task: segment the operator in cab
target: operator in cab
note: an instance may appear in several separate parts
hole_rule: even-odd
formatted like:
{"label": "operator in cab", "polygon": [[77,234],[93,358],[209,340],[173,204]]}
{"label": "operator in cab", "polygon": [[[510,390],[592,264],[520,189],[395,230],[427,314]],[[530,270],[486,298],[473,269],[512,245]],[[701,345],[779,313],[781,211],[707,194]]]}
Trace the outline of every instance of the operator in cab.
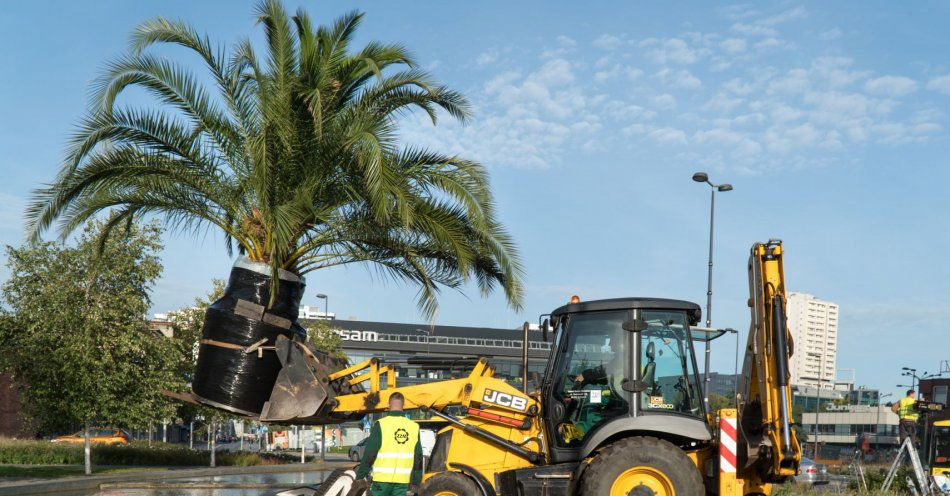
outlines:
{"label": "operator in cab", "polygon": [[388,412],[372,426],[370,435],[365,444],[365,451],[356,472],[356,479],[362,479],[371,474],[372,482],[369,492],[374,496],[406,496],[410,492],[414,494],[422,479],[423,457],[418,424],[405,416],[404,407],[405,397],[400,393],[396,392],[389,397]]}
{"label": "operator in cab", "polygon": [[903,444],[905,439],[909,437],[913,443],[916,443],[917,423],[919,415],[916,406],[915,391],[912,389],[906,391],[906,396],[892,405],[892,411],[899,415],[899,427],[900,443]]}

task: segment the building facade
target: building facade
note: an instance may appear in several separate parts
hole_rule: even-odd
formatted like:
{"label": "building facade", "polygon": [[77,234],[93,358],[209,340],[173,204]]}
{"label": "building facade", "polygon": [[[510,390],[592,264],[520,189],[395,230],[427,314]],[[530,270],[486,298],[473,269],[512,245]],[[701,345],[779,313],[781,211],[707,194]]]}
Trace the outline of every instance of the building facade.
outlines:
{"label": "building facade", "polygon": [[891,411],[890,407],[884,406],[850,405],[835,406],[829,405],[829,411],[813,412],[803,412],[802,417],[802,426],[809,437],[808,442],[814,442],[817,424],[817,439],[820,444],[843,445],[854,446],[861,435],[868,435],[873,442],[882,446],[897,446],[899,441],[898,434],[898,416]]}
{"label": "building facade", "polygon": [[799,407],[804,411],[808,411],[813,412],[819,403],[821,409],[831,405],[845,403],[848,398],[847,392],[838,390],[820,389],[813,386],[791,385],[793,407]]}
{"label": "building facade", "polygon": [[[343,320],[333,320],[327,323],[342,337],[342,347],[352,365],[374,357],[396,367],[399,385],[408,385],[460,377],[468,373],[478,357],[488,357],[496,369],[496,374],[516,387],[521,387],[523,330],[490,328]],[[529,389],[537,389],[551,350],[551,342],[545,342],[539,329],[529,330]],[[301,324],[307,327],[307,319],[302,319]]]}
{"label": "building facade", "polygon": [[867,388],[862,386],[848,391],[848,403],[854,405],[862,405],[875,406],[880,403],[880,395],[879,390]]}
{"label": "building facade", "polygon": [[792,292],[788,295],[787,308],[787,319],[794,346],[794,354],[791,359],[790,370],[792,384],[833,389],[835,384],[836,358],[838,334],[839,308],[837,304],[817,299],[812,294]]}
{"label": "building facade", "polygon": [[709,394],[717,394],[729,398],[734,398],[736,386],[741,379],[741,374],[726,374],[715,372],[709,372]]}

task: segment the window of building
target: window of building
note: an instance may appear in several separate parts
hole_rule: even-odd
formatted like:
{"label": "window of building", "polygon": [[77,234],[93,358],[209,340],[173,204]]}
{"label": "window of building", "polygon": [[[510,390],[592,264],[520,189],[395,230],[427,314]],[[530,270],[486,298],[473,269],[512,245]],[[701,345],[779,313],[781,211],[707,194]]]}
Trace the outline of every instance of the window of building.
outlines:
{"label": "window of building", "polygon": [[946,405],[947,405],[948,395],[948,385],[939,385],[933,387],[933,396],[932,401]]}

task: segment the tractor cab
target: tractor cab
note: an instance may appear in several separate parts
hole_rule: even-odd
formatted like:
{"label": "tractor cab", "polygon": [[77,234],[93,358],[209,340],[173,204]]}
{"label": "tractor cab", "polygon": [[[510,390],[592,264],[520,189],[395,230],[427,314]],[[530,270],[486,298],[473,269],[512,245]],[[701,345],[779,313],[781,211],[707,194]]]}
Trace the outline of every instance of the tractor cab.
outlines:
{"label": "tractor cab", "polygon": [[585,457],[606,441],[635,433],[666,438],[681,443],[710,440],[710,431],[706,421],[690,326],[700,321],[700,306],[686,301],[648,298],[622,298],[585,302],[576,300],[555,310],[550,318],[555,334],[555,343],[542,388],[552,456],[557,461],[570,461]]}

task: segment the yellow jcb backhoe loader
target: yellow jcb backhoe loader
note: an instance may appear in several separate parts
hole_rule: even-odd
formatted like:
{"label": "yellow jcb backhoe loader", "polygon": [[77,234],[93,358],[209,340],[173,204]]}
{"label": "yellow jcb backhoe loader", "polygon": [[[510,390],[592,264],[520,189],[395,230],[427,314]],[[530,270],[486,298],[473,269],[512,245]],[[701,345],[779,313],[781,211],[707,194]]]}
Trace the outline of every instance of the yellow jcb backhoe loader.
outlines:
{"label": "yellow jcb backhoe loader", "polygon": [[792,429],[787,362],[792,351],[785,315],[786,292],[781,241],[753,245],[749,262],[751,325],[735,409],[705,412],[693,344],[701,307],[687,301],[634,297],[582,302],[576,299],[552,312],[541,324],[546,336],[553,331],[553,348],[539,392],[526,393],[495,377],[489,360],[479,359],[467,377],[404,387],[397,385],[395,369],[374,359],[345,368],[325,354],[298,340],[279,337],[274,347],[283,367],[259,420],[293,424],[334,424],[384,410],[390,395],[399,391],[405,398],[407,408],[423,408],[450,424],[439,432],[420,491],[425,496],[513,496],[570,495],[597,496],[678,496],[769,494],[771,485],[796,475],[802,451]]}

